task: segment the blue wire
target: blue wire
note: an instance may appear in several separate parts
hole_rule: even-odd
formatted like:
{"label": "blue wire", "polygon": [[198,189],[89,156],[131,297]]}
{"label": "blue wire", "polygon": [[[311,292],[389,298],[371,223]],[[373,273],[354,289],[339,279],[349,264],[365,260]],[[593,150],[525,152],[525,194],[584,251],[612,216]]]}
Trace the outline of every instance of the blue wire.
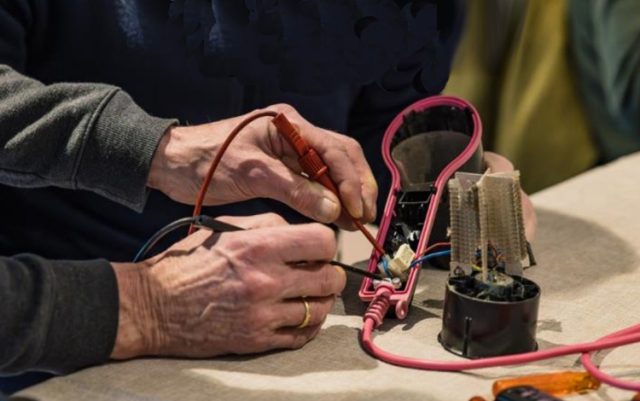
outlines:
{"label": "blue wire", "polygon": [[451,250],[444,250],[446,251],[433,252],[426,255],[420,258],[415,260],[411,263],[410,268],[411,268],[424,262],[431,259],[442,256],[447,256],[451,254]]}
{"label": "blue wire", "polygon": [[384,272],[389,278],[393,278],[392,274],[390,272],[388,267],[388,263],[387,259],[383,256],[381,260]]}

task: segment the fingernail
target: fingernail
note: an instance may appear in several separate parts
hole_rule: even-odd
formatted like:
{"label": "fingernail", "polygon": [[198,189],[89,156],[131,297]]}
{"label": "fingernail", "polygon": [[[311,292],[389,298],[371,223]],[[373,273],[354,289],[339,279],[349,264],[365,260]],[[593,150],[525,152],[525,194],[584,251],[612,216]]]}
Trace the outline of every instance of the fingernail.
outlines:
{"label": "fingernail", "polygon": [[325,222],[333,222],[338,218],[339,214],[339,205],[335,202],[329,198],[323,197],[320,202],[319,209],[319,215],[318,220]]}
{"label": "fingernail", "polygon": [[363,215],[363,202],[361,201],[356,201],[355,206],[354,204],[350,204],[346,206],[349,212],[352,217],[358,220],[362,219]]}
{"label": "fingernail", "polygon": [[374,220],[376,216],[377,211],[377,207],[375,202],[370,199],[366,198],[364,200],[366,211],[367,209],[367,216],[366,216],[368,220]]}
{"label": "fingernail", "polygon": [[[343,279],[346,284],[347,275],[346,272],[343,268],[338,266],[334,266],[338,272],[339,276],[340,274],[341,279]],[[344,287],[343,288],[344,290]]]}

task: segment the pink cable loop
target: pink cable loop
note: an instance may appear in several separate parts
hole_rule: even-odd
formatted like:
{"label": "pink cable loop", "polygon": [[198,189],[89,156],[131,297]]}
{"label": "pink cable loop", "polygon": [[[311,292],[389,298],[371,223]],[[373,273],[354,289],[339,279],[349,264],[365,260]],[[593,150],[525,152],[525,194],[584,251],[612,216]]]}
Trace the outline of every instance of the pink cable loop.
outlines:
{"label": "pink cable loop", "polygon": [[[636,382],[619,379],[603,371],[593,363],[590,352],[586,352],[581,355],[581,362],[585,368],[590,374],[601,382],[606,383],[612,386],[623,389],[633,391],[640,391],[640,383]],[[628,334],[640,331],[640,325],[635,325],[608,335],[600,340],[628,335]]]}
{"label": "pink cable loop", "polygon": [[377,359],[399,366],[425,370],[450,371],[459,371],[522,364],[568,355],[582,353],[582,361],[586,370],[603,383],[620,388],[635,391],[640,391],[640,382],[624,381],[613,377],[599,370],[590,360],[589,353],[602,350],[640,342],[640,325],[634,326],[609,335],[593,342],[562,346],[544,350],[514,355],[486,358],[468,361],[436,361],[424,360],[397,355],[385,351],[376,346],[372,338],[372,333],[377,322],[369,318],[365,318],[361,338],[361,342],[364,349]]}

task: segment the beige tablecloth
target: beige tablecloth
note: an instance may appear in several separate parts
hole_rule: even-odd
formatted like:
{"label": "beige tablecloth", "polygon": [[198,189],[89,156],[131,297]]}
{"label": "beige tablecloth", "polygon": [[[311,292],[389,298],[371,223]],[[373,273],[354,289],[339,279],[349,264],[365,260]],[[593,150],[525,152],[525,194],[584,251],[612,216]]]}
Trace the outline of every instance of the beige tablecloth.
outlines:
{"label": "beige tablecloth", "polygon": [[[19,393],[25,399],[60,401],[86,400],[97,401],[128,400],[188,401],[233,400],[303,400],[307,401],[370,400],[467,400],[475,394],[489,398],[492,381],[501,376],[579,367],[577,355],[525,366],[481,370],[467,373],[426,372],[395,367],[375,360],[361,350],[357,339],[363,307],[357,297],[358,279],[351,277],[347,290],[319,336],[301,350],[246,357],[232,357],[199,361],[155,359],[139,360],[92,368],[64,377],[57,378]],[[537,194],[533,198],[539,217],[538,237],[533,246],[540,265],[527,271],[527,276],[542,285],[542,293],[538,337],[541,348],[594,339],[604,334],[640,321],[640,299],[636,288],[640,283],[640,202],[640,154],[625,158]],[[375,341],[385,349],[402,354],[431,359],[450,359],[454,357],[439,346],[436,337],[439,332],[445,272],[425,269],[409,317],[404,321],[387,320]],[[640,345],[601,354],[598,358],[607,371],[640,380]],[[348,260],[366,257],[367,250],[359,236],[343,237],[343,257]],[[589,400],[630,400],[633,394],[603,386],[597,393],[570,398]]]}

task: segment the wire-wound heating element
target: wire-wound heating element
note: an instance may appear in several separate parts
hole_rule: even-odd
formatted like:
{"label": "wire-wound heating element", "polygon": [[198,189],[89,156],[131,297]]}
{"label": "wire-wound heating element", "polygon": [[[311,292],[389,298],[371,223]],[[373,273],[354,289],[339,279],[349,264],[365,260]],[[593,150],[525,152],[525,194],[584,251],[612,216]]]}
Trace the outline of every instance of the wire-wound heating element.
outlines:
{"label": "wire-wound heating element", "polygon": [[477,184],[480,209],[481,237],[487,238],[495,248],[499,249],[506,266],[506,273],[511,274],[522,275],[522,262],[527,256],[527,244],[525,235],[519,181],[519,172],[509,173],[484,174]]}
{"label": "wire-wound heating element", "polygon": [[518,172],[508,173],[484,174],[458,173],[449,183],[450,205],[451,241],[452,252],[451,269],[461,267],[469,274],[470,267],[476,264],[478,249],[482,250],[483,266],[486,261],[487,248],[489,244],[499,250],[508,274],[522,275],[522,261],[527,258],[527,244],[525,235]]}
{"label": "wire-wound heating element", "polygon": [[476,265],[476,253],[480,245],[480,235],[477,192],[475,185],[481,176],[477,174],[463,173],[457,173],[455,177],[448,182],[450,205],[451,253],[451,265],[452,271],[460,267],[464,270],[466,274],[471,274],[472,266]]}

